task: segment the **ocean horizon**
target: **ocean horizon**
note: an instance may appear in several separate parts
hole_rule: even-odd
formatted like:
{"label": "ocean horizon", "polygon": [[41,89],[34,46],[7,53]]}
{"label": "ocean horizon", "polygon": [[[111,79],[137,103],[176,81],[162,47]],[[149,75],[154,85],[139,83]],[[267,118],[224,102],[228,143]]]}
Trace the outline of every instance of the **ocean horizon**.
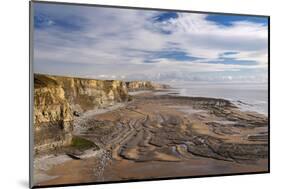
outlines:
{"label": "ocean horizon", "polygon": [[221,98],[229,100],[236,105],[243,111],[252,111],[260,113],[268,116],[268,83],[221,83],[199,82],[178,82],[176,83],[168,83],[179,93],[178,96],[189,96],[202,97]]}

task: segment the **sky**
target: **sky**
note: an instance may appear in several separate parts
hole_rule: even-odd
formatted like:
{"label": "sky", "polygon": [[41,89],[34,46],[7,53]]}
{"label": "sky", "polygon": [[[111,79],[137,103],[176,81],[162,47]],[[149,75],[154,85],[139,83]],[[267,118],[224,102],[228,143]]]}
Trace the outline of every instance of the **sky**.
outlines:
{"label": "sky", "polygon": [[196,81],[217,82],[267,82],[268,56],[268,22],[267,17],[243,16],[220,14],[210,14],[132,9],[124,9],[41,3],[34,3],[34,73],[103,79],[136,80],[149,80],[163,82]]}

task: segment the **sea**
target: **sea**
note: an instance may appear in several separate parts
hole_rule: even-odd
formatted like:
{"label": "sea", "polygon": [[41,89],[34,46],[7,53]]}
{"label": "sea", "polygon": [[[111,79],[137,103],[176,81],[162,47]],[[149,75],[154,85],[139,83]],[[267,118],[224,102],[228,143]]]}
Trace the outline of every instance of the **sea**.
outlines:
{"label": "sea", "polygon": [[178,82],[169,84],[175,88],[174,90],[180,94],[177,95],[184,96],[207,97],[217,98],[221,98],[229,100],[237,106],[243,111],[252,111],[260,113],[268,116],[268,83],[213,83],[207,82],[209,83],[203,82]]}

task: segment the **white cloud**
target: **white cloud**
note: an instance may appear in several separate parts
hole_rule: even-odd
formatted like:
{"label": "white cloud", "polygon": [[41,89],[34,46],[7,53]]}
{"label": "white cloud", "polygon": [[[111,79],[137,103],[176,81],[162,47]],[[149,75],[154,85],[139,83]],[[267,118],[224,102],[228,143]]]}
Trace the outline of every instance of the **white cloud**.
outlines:
{"label": "white cloud", "polygon": [[[83,27],[76,30],[65,30],[57,26],[54,18],[50,27],[35,30],[35,42],[34,47],[35,71],[40,72],[54,72],[54,74],[69,74],[83,76],[89,76],[105,78],[125,78],[129,79],[138,76],[153,79],[159,78],[159,74],[168,75],[167,73],[174,73],[178,72],[191,73],[232,72],[243,72],[243,70],[254,70],[261,69],[266,71],[267,65],[267,26],[256,23],[243,21],[235,22],[230,26],[223,26],[206,19],[207,15],[201,14],[183,13],[179,13],[179,17],[161,22],[152,22],[153,18],[160,12],[152,11],[109,9],[89,7],[77,8],[56,8],[43,8],[38,10],[51,17],[63,19],[68,19],[79,16],[79,20],[83,20]],[[150,57],[160,52],[175,50],[186,53],[190,56],[200,58],[196,60],[187,60],[185,61],[173,60],[166,57]],[[236,52],[232,54],[225,54],[224,57],[233,59],[239,61],[253,61],[257,64],[249,65],[245,65],[213,63],[222,59],[221,55],[227,52]],[[55,65],[65,65],[65,69],[57,69]],[[146,63],[149,58],[154,63]],[[81,64],[81,69],[77,69]],[[88,68],[83,70],[82,67]]]}

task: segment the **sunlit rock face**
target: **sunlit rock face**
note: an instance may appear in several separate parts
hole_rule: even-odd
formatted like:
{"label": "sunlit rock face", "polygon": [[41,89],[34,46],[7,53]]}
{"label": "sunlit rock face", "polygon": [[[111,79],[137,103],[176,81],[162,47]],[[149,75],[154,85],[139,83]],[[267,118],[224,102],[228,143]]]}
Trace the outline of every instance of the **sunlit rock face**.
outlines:
{"label": "sunlit rock face", "polygon": [[129,92],[130,91],[146,90],[150,90],[167,89],[171,87],[169,85],[161,84],[154,83],[150,81],[129,81],[131,82],[126,82],[126,84]]}
{"label": "sunlit rock face", "polygon": [[103,80],[82,79],[78,78],[62,77],[40,75],[36,74],[34,77],[34,131],[35,140],[34,141],[35,151],[38,151],[48,149],[53,149],[59,147],[68,145],[71,143],[73,127],[73,117],[74,111],[83,112],[87,110],[92,109],[109,106],[117,102],[127,101],[129,96],[127,90],[126,82],[121,81],[111,80],[101,81]]}
{"label": "sunlit rock face", "polygon": [[74,78],[60,77],[56,77],[57,81],[61,85],[65,92],[65,97],[70,104],[72,108],[77,108],[83,111],[96,108],[105,107],[113,104],[117,102],[122,102],[128,100],[128,94],[125,82],[116,80],[98,80],[88,79]]}

